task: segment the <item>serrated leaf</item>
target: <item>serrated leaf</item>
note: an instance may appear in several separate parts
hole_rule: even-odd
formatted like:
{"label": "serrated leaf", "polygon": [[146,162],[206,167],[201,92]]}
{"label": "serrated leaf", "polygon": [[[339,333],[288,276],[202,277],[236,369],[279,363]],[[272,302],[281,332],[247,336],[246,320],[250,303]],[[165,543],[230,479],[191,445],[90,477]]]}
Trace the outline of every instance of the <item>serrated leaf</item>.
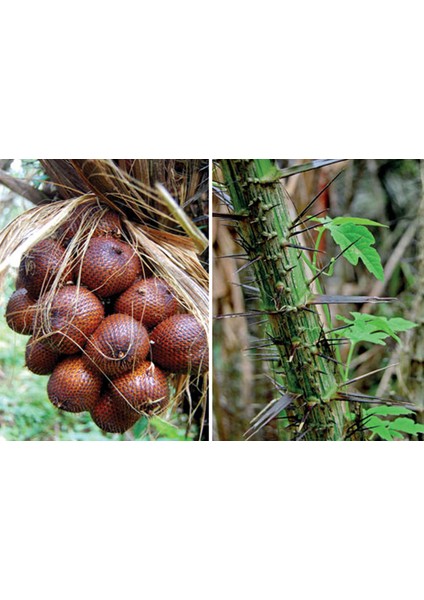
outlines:
{"label": "serrated leaf", "polygon": [[355,312],[350,313],[354,318],[352,320],[337,314],[337,319],[346,322],[350,327],[346,329],[335,331],[334,334],[350,339],[355,344],[362,342],[368,342],[380,345],[385,345],[384,339],[390,336],[399,343],[400,339],[389,325],[387,318]]}
{"label": "serrated leaf", "polygon": [[[359,225],[365,225],[372,226],[383,227],[387,228],[388,226],[372,220],[364,218],[354,217],[337,217],[331,220],[334,225],[338,225],[347,223],[351,223]],[[319,220],[321,219],[316,219]]]}
{"label": "serrated leaf", "polygon": [[411,419],[407,417],[400,417],[396,419],[391,423],[391,429],[415,435],[419,433],[424,433],[424,425],[416,423]]}
{"label": "serrated leaf", "polygon": [[374,415],[387,416],[391,415],[395,416],[402,415],[411,414],[415,411],[413,411],[404,407],[398,406],[387,406],[383,405],[381,406],[369,408],[365,413],[367,415]]}
{"label": "serrated leaf", "polygon": [[394,436],[392,430],[391,432],[387,426],[387,422],[383,421],[377,417],[372,417],[366,421],[366,428],[379,435],[383,439],[387,441],[392,441]]}
{"label": "serrated leaf", "polygon": [[[380,257],[376,249],[372,247],[375,242],[373,234],[365,227],[358,223],[358,218],[339,217],[334,219],[327,217],[318,220],[322,223],[323,228],[329,230],[334,241],[344,252],[343,256],[354,266],[356,266],[360,258],[370,273],[380,280],[384,280],[384,271],[382,266]],[[372,222],[373,225],[381,225],[374,222]]]}
{"label": "serrated leaf", "polygon": [[388,323],[389,325],[393,330],[394,331],[399,332],[408,330],[418,326],[417,325],[417,324],[407,320],[399,317],[394,317],[396,318],[392,318],[388,319]]}
{"label": "serrated leaf", "polygon": [[372,234],[366,227],[352,223],[346,223],[339,225],[330,224],[326,226],[329,230],[335,242],[339,245],[342,250],[346,250],[343,255],[352,265],[356,266],[360,258],[369,272],[373,274],[377,279],[384,280],[384,273],[380,257],[376,249],[372,247],[375,242],[375,238]]}

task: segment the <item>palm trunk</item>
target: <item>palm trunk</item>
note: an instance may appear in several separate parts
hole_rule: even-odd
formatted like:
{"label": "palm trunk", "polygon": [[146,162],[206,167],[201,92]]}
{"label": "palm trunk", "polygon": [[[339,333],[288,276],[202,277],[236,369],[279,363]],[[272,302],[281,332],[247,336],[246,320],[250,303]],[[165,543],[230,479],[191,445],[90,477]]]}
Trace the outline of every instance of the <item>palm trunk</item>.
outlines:
{"label": "palm trunk", "polygon": [[220,164],[230,196],[241,242],[249,258],[260,292],[263,312],[267,314],[269,326],[269,335],[278,352],[285,390],[292,398],[291,409],[297,422],[296,436],[301,434],[304,440],[339,440],[343,438],[343,414],[340,402],[335,399],[340,381],[338,370],[330,345],[326,342],[319,314],[307,304],[313,297],[310,287],[311,275],[302,257],[302,251],[296,247],[296,238],[290,236],[293,221],[290,215],[284,190],[276,175],[272,162],[268,160],[221,160]]}

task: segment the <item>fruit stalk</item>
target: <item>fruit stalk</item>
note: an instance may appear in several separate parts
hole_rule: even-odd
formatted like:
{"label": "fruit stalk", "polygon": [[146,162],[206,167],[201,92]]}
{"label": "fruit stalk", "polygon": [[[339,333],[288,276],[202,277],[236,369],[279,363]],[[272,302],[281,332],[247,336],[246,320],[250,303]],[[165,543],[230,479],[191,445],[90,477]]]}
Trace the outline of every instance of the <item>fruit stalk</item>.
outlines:
{"label": "fruit stalk", "polygon": [[272,162],[268,160],[221,160],[220,164],[233,207],[236,226],[259,288],[263,312],[267,314],[269,329],[268,333],[278,352],[286,392],[293,398],[289,411],[294,411],[298,426],[297,435],[303,430],[302,439],[308,440],[317,439],[336,440],[343,438],[343,412],[339,401],[335,400],[340,378],[337,365],[329,344],[325,342],[323,327],[318,314],[308,303],[314,297],[310,286],[312,277],[302,257],[302,251],[290,236],[293,220],[290,215],[284,191]]}

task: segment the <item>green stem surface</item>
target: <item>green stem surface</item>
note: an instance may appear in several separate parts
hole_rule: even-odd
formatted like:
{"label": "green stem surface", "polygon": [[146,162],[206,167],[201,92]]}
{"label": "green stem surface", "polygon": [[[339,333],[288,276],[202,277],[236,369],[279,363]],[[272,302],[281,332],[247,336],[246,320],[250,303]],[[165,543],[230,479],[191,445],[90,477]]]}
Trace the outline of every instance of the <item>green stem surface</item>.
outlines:
{"label": "green stem surface", "polygon": [[276,177],[273,163],[268,160],[221,160],[220,164],[232,202],[234,214],[238,216],[237,228],[250,261],[260,291],[263,309],[268,315],[269,333],[278,351],[286,389],[294,398],[291,410],[295,412],[298,422],[298,434],[304,434],[302,440],[338,440],[343,438],[343,413],[340,401],[335,400],[340,380],[340,375],[332,349],[325,341],[323,326],[314,306],[308,306],[308,302],[312,297],[308,282],[311,276],[303,259],[303,251],[289,246],[297,242],[288,236],[293,222],[284,188]]}

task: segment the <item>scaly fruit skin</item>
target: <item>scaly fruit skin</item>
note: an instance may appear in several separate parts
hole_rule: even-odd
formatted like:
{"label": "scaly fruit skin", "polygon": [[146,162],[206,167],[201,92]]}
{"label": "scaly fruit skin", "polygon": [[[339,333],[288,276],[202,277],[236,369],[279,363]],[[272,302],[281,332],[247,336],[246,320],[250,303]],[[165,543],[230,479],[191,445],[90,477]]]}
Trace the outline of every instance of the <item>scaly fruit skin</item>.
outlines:
{"label": "scaly fruit skin", "polygon": [[165,370],[177,373],[202,373],[208,370],[208,344],[205,330],[196,318],[192,314],[173,315],[160,323],[151,333],[150,337],[152,344],[152,361]]}
{"label": "scaly fruit skin", "polygon": [[138,364],[146,359],[150,348],[149,338],[146,328],[138,321],[128,315],[114,314],[105,318],[90,338],[85,348],[86,360],[90,363],[95,364],[106,376],[116,376],[135,368]]}
{"label": "scaly fruit skin", "polygon": [[76,354],[84,347],[90,335],[98,328],[104,317],[104,308],[102,302],[91,292],[86,289],[75,286],[66,286],[58,290],[52,302],[50,311],[44,324],[46,337],[41,341],[63,354]]}
{"label": "scaly fruit skin", "polygon": [[26,288],[21,287],[14,292],[11,295],[7,305],[5,315],[8,326],[15,332],[26,335],[30,335],[33,333],[36,308],[36,302],[30,297]]}
{"label": "scaly fruit skin", "polygon": [[100,373],[96,370],[88,366],[82,356],[72,356],[64,359],[55,367],[52,374],[49,379],[47,389],[49,398],[53,405],[62,410],[69,412],[80,412],[93,409],[100,396],[103,379]]}
{"label": "scaly fruit skin", "polygon": [[136,282],[118,297],[115,303],[115,312],[130,315],[142,322],[147,329],[151,329],[167,318],[179,312],[181,307],[171,290],[164,281],[155,277],[153,277]]}
{"label": "scaly fruit skin", "polygon": [[90,412],[93,421],[101,430],[111,433],[123,433],[132,427],[139,419],[141,415],[132,410],[122,398],[116,398],[112,399],[109,394],[105,393],[100,398]]}
{"label": "scaly fruit skin", "polygon": [[[65,253],[64,247],[58,242],[52,239],[48,238],[37,243],[22,257],[19,269],[18,279],[28,291],[29,295],[36,300],[49,289],[50,289],[64,261]],[[62,283],[72,282],[72,273],[66,269],[61,279]]]}
{"label": "scaly fruit skin", "polygon": [[169,401],[169,389],[165,373],[158,367],[151,362],[145,361],[140,364],[136,369],[113,379],[108,388],[108,393],[111,399],[118,401],[123,398],[137,411],[149,415],[158,414],[167,408]]}
{"label": "scaly fruit skin", "polygon": [[142,271],[142,266],[139,258],[130,245],[124,242],[117,240],[110,236],[93,237],[90,241],[83,257],[77,264],[74,270],[74,274],[77,279],[81,273],[81,283],[101,297],[108,297],[122,292],[128,288]]}
{"label": "scaly fruit skin", "polygon": [[15,290],[17,290],[25,287],[24,282],[22,278],[18,272],[18,274],[15,280]]}
{"label": "scaly fruit skin", "polygon": [[97,225],[92,234],[93,237],[108,235],[115,237],[121,237],[122,226],[119,214],[113,211],[109,210],[100,218],[96,217],[97,207],[92,206],[88,208],[84,205],[80,205],[73,211],[66,222],[59,227],[55,235],[60,242],[67,245],[81,227],[84,212],[90,221],[94,219],[98,220]]}
{"label": "scaly fruit skin", "polygon": [[58,362],[60,358],[60,354],[50,348],[47,347],[32,336],[27,343],[25,355],[25,363],[27,368],[32,372],[38,375],[46,375],[51,373]]}

